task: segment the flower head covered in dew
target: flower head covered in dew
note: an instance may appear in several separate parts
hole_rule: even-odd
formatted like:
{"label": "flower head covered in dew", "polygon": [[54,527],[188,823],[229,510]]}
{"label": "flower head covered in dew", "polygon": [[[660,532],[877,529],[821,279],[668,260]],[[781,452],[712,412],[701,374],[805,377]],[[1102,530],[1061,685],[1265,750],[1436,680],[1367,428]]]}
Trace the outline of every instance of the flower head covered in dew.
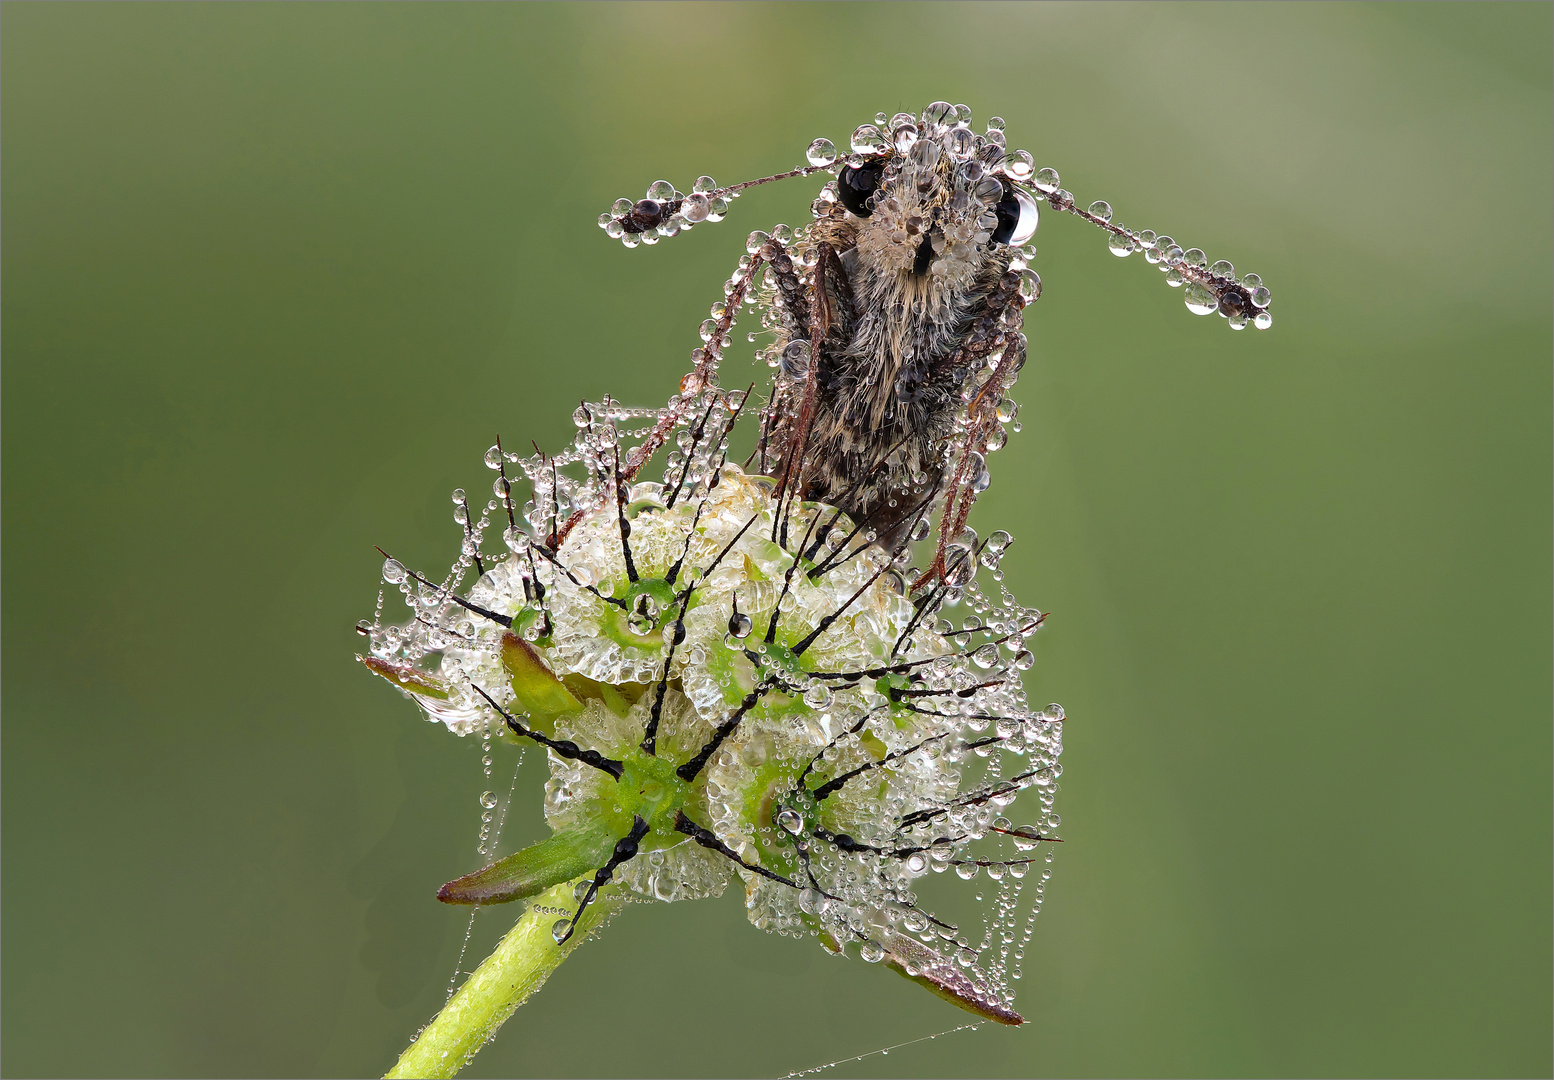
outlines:
{"label": "flower head covered in dew", "polygon": [[[665,411],[626,409],[609,400],[577,410],[578,439],[562,454],[521,458],[492,446],[493,496],[475,516],[463,491],[454,492],[463,550],[448,573],[434,579],[388,558],[382,576],[413,613],[400,623],[378,616],[358,627],[372,645],[364,662],[451,731],[539,742],[550,751],[544,810],[553,838],[442,887],[444,901],[486,904],[527,897],[576,877],[572,915],[553,918],[557,945],[568,941],[581,911],[607,894],[645,903],[700,899],[741,884],[751,924],[891,968],[963,1008],[1004,1023],[1021,1023],[1013,993],[1025,942],[1008,927],[980,942],[920,904],[914,883],[937,872],[996,879],[1006,907],[1032,869],[1044,884],[1058,818],[1052,808],[1062,746],[1062,708],[1029,708],[1018,675],[1033,662],[1025,643],[1045,618],[1007,593],[998,565],[1012,538],[960,536],[950,574],[918,595],[907,595],[909,545],[892,554],[833,507],[776,498],[776,482],[727,462],[727,445],[747,394],[706,387],[660,482],[619,483],[618,462],[630,459]],[[1036,788],[1039,814],[1018,824],[1004,813],[1027,788]],[[527,479],[534,495],[519,511],[510,471]],[[489,532],[500,532],[505,552],[488,554]],[[562,523],[575,513],[576,525],[557,543]],[[957,606],[970,609],[957,624],[946,617]]]}

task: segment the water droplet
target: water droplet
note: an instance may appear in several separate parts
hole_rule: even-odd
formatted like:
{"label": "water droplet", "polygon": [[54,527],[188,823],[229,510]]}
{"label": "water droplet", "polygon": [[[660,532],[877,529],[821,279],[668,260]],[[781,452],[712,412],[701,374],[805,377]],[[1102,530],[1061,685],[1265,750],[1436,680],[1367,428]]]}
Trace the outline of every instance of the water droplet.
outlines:
{"label": "water droplet", "polygon": [[866,124],[858,127],[852,134],[850,141],[850,147],[854,153],[871,155],[880,153],[886,146],[886,142],[878,127]]}
{"label": "water droplet", "polygon": [[1272,321],[1271,314],[1266,311],[1259,311],[1253,320],[1256,328],[1261,329],[1266,329],[1270,327]]}
{"label": "water droplet", "polygon": [[1106,222],[1110,222],[1113,214],[1112,208],[1109,203],[1103,200],[1098,200],[1091,203],[1088,209],[1089,213]]}
{"label": "water droplet", "polygon": [[1208,288],[1195,282],[1187,284],[1183,293],[1185,306],[1194,314],[1202,316],[1210,314],[1218,309],[1218,300]]}
{"label": "water droplet", "polygon": [[801,339],[792,341],[784,348],[780,358],[780,366],[783,374],[790,378],[797,379],[803,378],[807,373],[811,357],[811,347],[809,342]]}
{"label": "water droplet", "polygon": [[648,188],[646,194],[647,199],[662,202],[672,200],[676,193],[672,184],[666,180],[661,180],[654,181]]}
{"label": "water droplet", "polygon": [[386,560],[383,566],[382,577],[384,581],[393,584],[401,583],[406,580],[407,574],[405,567],[396,560],[391,558]]}
{"label": "water droplet", "polygon": [[825,709],[831,704],[833,696],[830,688],[818,682],[811,685],[805,692],[803,696],[806,704],[815,709]]}
{"label": "water droplet", "polygon": [[884,946],[871,939],[863,942],[860,947],[860,958],[871,964],[880,962],[885,954]]}
{"label": "water droplet", "polygon": [[487,809],[495,808],[499,799],[493,791],[487,790],[482,793],[479,797],[479,802],[481,806]]}
{"label": "water droplet", "polygon": [[1041,191],[1049,194],[1060,189],[1060,177],[1056,170],[1049,168],[1042,168],[1035,173],[1033,184]]}
{"label": "water droplet", "polygon": [[659,603],[650,595],[645,593],[638,596],[632,605],[628,625],[633,633],[645,635],[657,628],[660,613]]}
{"label": "water droplet", "polygon": [[783,807],[775,816],[775,822],[789,834],[796,835],[801,832],[804,826],[804,819],[798,812],[788,807]]}
{"label": "water droplet", "polygon": [[554,922],[551,929],[551,934],[556,944],[561,944],[566,940],[570,933],[572,924],[570,918],[563,917]]}
{"label": "water droplet", "polygon": [[955,110],[952,104],[940,101],[935,101],[927,106],[922,113],[922,120],[927,125],[939,125],[952,124],[956,122]]}
{"label": "water droplet", "polygon": [[820,138],[813,141],[809,146],[806,152],[806,159],[811,166],[827,166],[833,163],[836,159],[837,154],[833,143],[829,139]]}
{"label": "water droplet", "polygon": [[[946,152],[955,161],[968,161],[975,152],[975,136],[966,128],[956,127],[947,132],[943,138],[943,145]],[[980,173],[983,166],[976,164],[974,171]],[[973,178],[968,175],[968,179]]]}

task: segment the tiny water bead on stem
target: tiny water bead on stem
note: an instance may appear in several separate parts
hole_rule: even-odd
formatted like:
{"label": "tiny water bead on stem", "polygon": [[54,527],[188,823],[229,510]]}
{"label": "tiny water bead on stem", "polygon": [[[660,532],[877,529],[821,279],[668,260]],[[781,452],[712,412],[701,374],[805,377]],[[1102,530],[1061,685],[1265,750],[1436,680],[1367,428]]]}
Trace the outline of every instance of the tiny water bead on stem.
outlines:
{"label": "tiny water bead on stem", "polygon": [[[945,579],[910,594],[909,537],[888,550],[837,508],[784,496],[778,481],[727,462],[728,434],[743,411],[744,394],[707,387],[677,436],[662,481],[627,483],[623,467],[651,434],[655,417],[604,402],[583,406],[575,445],[557,456],[519,459],[493,446],[494,498],[473,524],[460,512],[461,555],[438,581],[387,557],[382,577],[413,613],[401,624],[378,617],[360,627],[371,648],[361,660],[453,732],[544,746],[550,766],[543,810],[553,836],[441,887],[439,899],[456,905],[529,901],[529,914],[409,1049],[396,1074],[452,1075],[603,917],[626,903],[710,898],[741,881],[750,922],[770,932],[817,939],[828,952],[882,965],[979,1017],[1017,1025],[1009,949],[1015,910],[1000,911],[1002,938],[980,944],[921,904],[917,879],[947,871],[1019,882],[1044,856],[1036,849],[1060,842],[1050,807],[1062,749],[1063,710],[1029,708],[1019,678],[1044,615],[978,587],[979,569],[997,577],[1009,535],[962,536]],[[1027,789],[1041,808],[1037,823],[1016,827],[1003,813]],[[535,494],[519,513],[506,467],[521,467]],[[491,521],[501,522],[505,554],[483,553]],[[945,617],[957,603],[973,609],[959,626]]]}

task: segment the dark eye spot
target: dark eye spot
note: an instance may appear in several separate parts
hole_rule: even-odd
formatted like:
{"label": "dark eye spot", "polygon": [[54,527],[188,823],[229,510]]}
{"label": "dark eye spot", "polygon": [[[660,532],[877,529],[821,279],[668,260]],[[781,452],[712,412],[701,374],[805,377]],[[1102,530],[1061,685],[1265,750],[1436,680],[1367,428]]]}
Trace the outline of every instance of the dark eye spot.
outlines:
{"label": "dark eye spot", "polygon": [[868,218],[873,211],[867,202],[877,189],[883,172],[883,163],[879,161],[870,161],[858,166],[847,166],[840,173],[837,184],[839,199],[847,210],[859,217]]}
{"label": "dark eye spot", "polygon": [[995,207],[998,223],[990,237],[995,243],[1007,244],[1012,236],[1018,221],[1020,208],[1012,189],[1006,186],[1002,197]]}
{"label": "dark eye spot", "polygon": [[998,222],[990,237],[993,243],[1018,246],[1027,243],[1036,230],[1038,219],[1037,207],[1033,200],[1005,183],[1003,196],[994,208]]}

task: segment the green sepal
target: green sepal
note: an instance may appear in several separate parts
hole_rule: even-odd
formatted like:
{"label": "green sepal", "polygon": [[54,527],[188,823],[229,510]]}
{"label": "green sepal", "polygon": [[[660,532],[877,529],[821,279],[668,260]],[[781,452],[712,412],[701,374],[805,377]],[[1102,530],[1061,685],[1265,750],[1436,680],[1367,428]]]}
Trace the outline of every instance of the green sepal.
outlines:
{"label": "green sepal", "polygon": [[438,891],[438,900],[450,904],[494,904],[527,898],[603,866],[610,856],[618,837],[610,825],[603,824],[584,831],[558,834],[469,874],[446,883]]}
{"label": "green sepal", "polygon": [[608,709],[623,719],[631,709],[633,702],[625,697],[616,687],[596,681],[578,673],[571,673],[561,677],[561,681],[567,690],[580,701],[598,698]]}
{"label": "green sepal", "polygon": [[555,719],[561,715],[581,710],[584,706],[557,677],[532,645],[510,632],[504,632],[501,641],[501,661],[511,677],[511,686],[519,709],[528,715],[528,726],[549,735],[554,734]]}
{"label": "green sepal", "polygon": [[406,692],[440,701],[447,701],[451,695],[451,688],[447,682],[411,666],[394,664],[375,657],[358,657],[368,669]]}

